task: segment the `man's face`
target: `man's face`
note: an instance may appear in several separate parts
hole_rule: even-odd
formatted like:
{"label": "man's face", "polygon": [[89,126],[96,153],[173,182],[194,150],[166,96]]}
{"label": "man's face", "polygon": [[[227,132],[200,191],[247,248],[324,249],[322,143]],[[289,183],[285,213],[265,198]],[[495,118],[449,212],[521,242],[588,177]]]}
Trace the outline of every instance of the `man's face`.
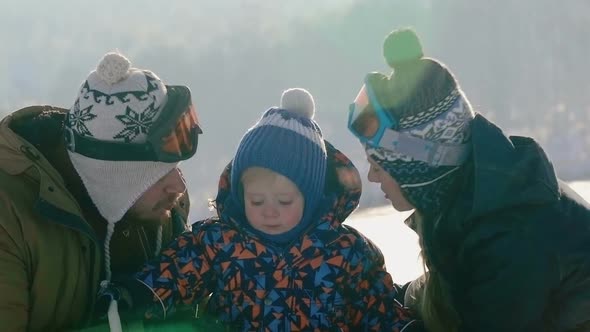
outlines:
{"label": "man's face", "polygon": [[171,210],[186,191],[186,185],[183,176],[178,168],[174,168],[146,191],[127,212],[130,218],[145,220],[162,221],[167,220],[171,215]]}

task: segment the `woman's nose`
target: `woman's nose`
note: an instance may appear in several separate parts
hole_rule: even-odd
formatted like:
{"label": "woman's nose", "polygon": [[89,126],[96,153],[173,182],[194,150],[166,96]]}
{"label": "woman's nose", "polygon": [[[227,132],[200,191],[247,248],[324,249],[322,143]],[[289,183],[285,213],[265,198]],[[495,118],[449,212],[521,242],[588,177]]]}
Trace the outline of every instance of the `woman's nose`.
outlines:
{"label": "woman's nose", "polygon": [[375,173],[372,166],[371,168],[370,166],[368,173],[367,172],[367,177],[368,181],[374,183],[378,183],[378,177]]}

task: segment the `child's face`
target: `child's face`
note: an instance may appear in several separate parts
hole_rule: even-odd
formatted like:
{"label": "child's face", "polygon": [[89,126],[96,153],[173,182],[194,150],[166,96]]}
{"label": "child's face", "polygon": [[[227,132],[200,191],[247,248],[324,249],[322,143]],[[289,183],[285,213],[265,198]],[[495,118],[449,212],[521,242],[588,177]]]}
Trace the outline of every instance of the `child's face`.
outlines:
{"label": "child's face", "polygon": [[301,220],[304,208],[304,198],[294,183],[285,177],[274,172],[265,169],[254,167],[246,170],[242,177],[244,191],[245,213],[250,224],[256,229],[265,233],[274,235],[284,233],[295,227]]}

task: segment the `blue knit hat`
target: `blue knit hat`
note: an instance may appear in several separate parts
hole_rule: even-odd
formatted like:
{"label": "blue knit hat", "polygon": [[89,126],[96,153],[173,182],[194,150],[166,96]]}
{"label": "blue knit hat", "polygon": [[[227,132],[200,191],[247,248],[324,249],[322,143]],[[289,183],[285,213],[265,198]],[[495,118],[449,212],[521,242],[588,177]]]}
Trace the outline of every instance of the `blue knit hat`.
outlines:
{"label": "blue knit hat", "polygon": [[309,92],[300,88],[293,88],[282,92],[280,108],[273,107],[267,110],[258,122],[246,132],[239,145],[232,163],[231,180],[231,194],[233,199],[243,207],[243,199],[240,189],[240,180],[244,171],[251,167],[260,167],[268,169],[286,177],[296,185],[304,198],[304,210],[301,224],[309,224],[323,196],[325,183],[327,159],[326,150],[320,127],[313,119],[315,112],[315,106],[313,98]]}

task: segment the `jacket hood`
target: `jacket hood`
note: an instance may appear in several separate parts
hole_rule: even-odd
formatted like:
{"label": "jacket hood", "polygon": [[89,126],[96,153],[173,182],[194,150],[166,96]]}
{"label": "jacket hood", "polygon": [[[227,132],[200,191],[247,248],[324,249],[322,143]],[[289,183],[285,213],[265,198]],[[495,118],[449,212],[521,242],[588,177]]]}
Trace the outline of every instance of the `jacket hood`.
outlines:
{"label": "jacket hood", "polygon": [[508,137],[496,126],[478,114],[472,122],[472,143],[473,147],[472,156],[472,204],[468,216],[473,218],[485,215],[489,213],[522,205],[539,204],[555,201],[559,198],[559,191],[558,182],[552,165],[542,148],[532,139],[527,137],[513,136]]}
{"label": "jacket hood", "polygon": [[[329,222],[332,228],[337,228],[358,206],[362,191],[362,184],[359,172],[350,159],[328,142],[324,141],[326,146],[327,154],[327,167],[325,192],[326,202],[329,206],[320,206],[317,211],[321,213],[318,217],[314,225],[327,221]],[[218,194],[215,201],[215,205],[219,216],[223,216],[226,211],[226,199],[230,196],[231,160],[220,176],[218,187]],[[228,218],[221,218],[223,222],[231,223],[240,228],[239,223],[231,213],[229,220],[224,220]]]}
{"label": "jacket hood", "polygon": [[49,106],[31,106],[15,112],[5,117],[0,123],[0,169],[8,174],[13,175],[26,174],[40,182],[39,195],[39,202],[43,204],[47,203],[52,206],[56,206],[68,213],[80,216],[80,211],[74,199],[65,187],[63,178],[40,150],[42,144],[51,144],[59,141],[61,134],[58,128],[46,128],[36,131],[36,137],[30,141],[18,135],[14,128],[30,122],[32,118],[40,116],[51,116],[64,117],[67,110]]}
{"label": "jacket hood", "polygon": [[[416,232],[422,223],[421,239],[429,260],[426,264],[431,269],[446,270],[446,275],[452,275],[455,271],[446,262],[453,260],[456,250],[464,241],[466,234],[473,224],[490,216],[513,210],[518,211],[519,207],[550,203],[558,200],[560,196],[558,182],[551,164],[541,147],[531,138],[516,136],[506,136],[497,126],[478,114],[472,121],[472,154],[468,162],[462,166],[460,184],[446,212],[440,215],[423,217],[415,213],[406,220],[406,224]],[[484,240],[478,237],[470,240],[475,241]]]}

